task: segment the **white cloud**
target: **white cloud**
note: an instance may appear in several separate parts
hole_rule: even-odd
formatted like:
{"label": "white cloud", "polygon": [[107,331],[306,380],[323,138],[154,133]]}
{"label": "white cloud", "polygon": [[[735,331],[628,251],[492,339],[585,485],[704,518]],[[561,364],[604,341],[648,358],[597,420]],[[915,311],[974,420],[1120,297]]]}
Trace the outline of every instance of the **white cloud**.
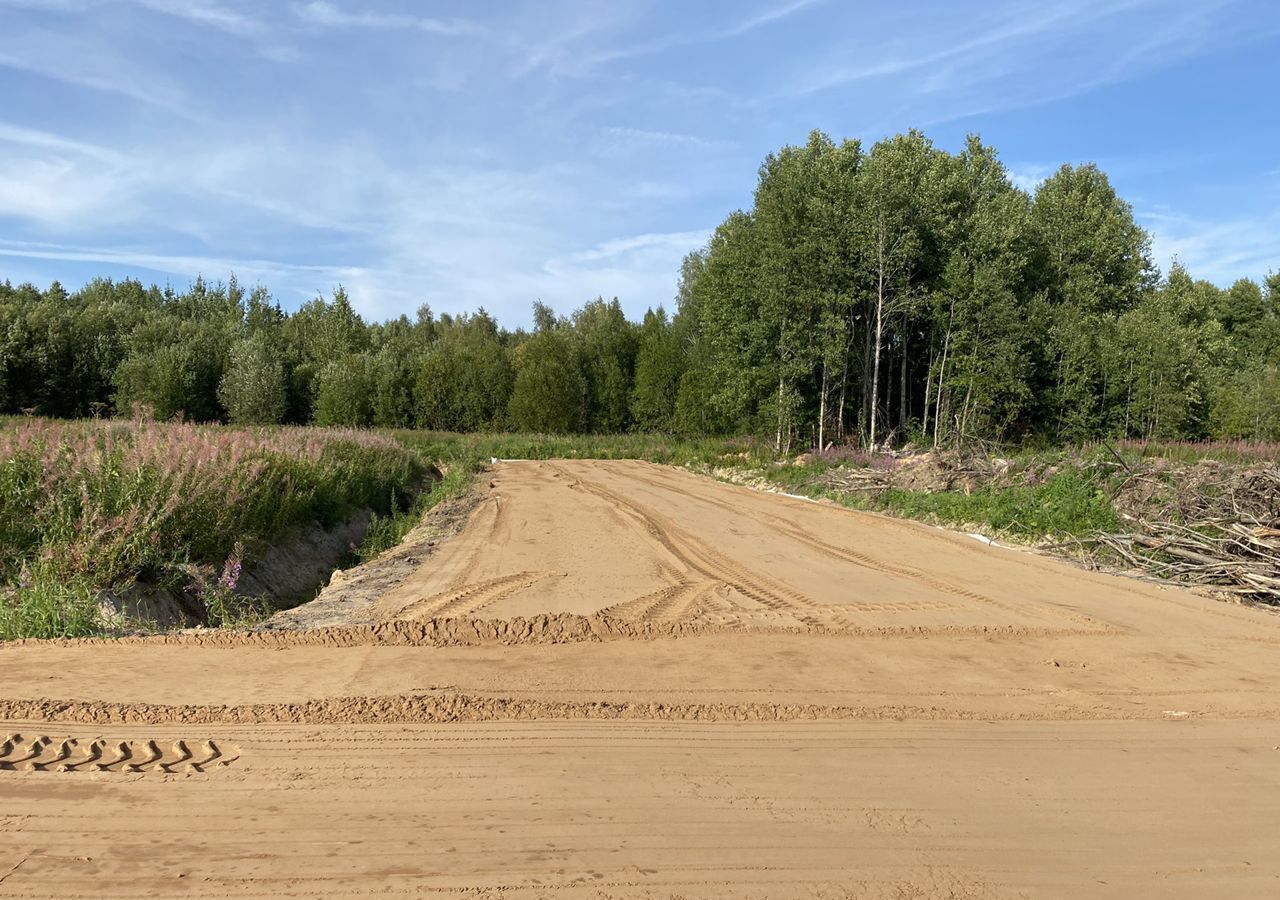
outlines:
{"label": "white cloud", "polygon": [[272,260],[248,259],[155,253],[139,249],[83,246],[0,240],[0,257],[76,262],[92,262],[141,269],[193,278],[199,274],[212,279],[227,277],[233,273],[246,282],[265,282],[269,287],[284,281],[291,283],[314,281],[318,284],[313,290],[328,289],[340,282],[355,281],[367,275],[367,270],[360,267],[301,265]]}
{"label": "white cloud", "polygon": [[103,205],[112,190],[103,180],[81,175],[73,161],[55,158],[46,160],[0,160],[0,216],[12,216],[32,220],[47,226],[61,226],[92,213]]}
{"label": "white cloud", "polygon": [[143,104],[160,108],[187,118],[194,118],[184,92],[168,75],[146,68],[146,61],[78,32],[52,32],[41,29],[10,28],[0,32],[0,67],[23,71],[72,86],[123,96]]}
{"label": "white cloud", "polygon": [[73,140],[48,132],[24,127],[0,121],[0,142],[5,142],[43,149],[66,152],[88,156],[105,161],[118,161],[121,157],[109,149],[93,144]]}
{"label": "white cloud", "polygon": [[586,53],[581,61],[586,67],[662,53],[673,49],[726,41],[746,34],[759,28],[785,19],[824,0],[794,0],[774,7],[765,9],[726,27],[701,31],[689,29],[674,31],[654,39],[628,45],[602,49]]}
{"label": "white cloud", "polygon": [[1038,186],[1055,171],[1056,167],[1037,164],[1027,164],[1025,165],[1007,165],[1006,170],[1010,180],[1016,187],[1028,193],[1034,193]]}
{"label": "white cloud", "polygon": [[478,34],[481,30],[474,23],[458,20],[448,20],[397,13],[348,12],[328,0],[313,0],[307,3],[293,6],[295,13],[305,21],[321,26],[381,29],[413,29],[444,36],[461,36]]}
{"label": "white cloud", "polygon": [[674,253],[679,253],[679,258],[707,243],[711,235],[710,229],[695,231],[638,235],[604,242],[589,249],[572,253],[562,258],[549,260],[544,269],[553,274],[581,264],[607,260],[616,261],[621,258],[639,255],[651,255],[670,256]]}
{"label": "white cloud", "polygon": [[260,35],[266,31],[266,26],[262,22],[235,9],[208,0],[131,0],[137,4],[150,10],[186,20],[196,25],[209,26],[242,37],[252,37]]}
{"label": "white cloud", "polygon": [[[619,296],[630,313],[638,315],[650,304],[671,303],[681,257],[706,242],[707,232],[647,233],[622,237],[565,252],[594,231],[615,227],[634,215],[636,197],[678,193],[652,182],[610,184],[631,202],[612,202],[593,175],[567,164],[510,169],[480,162],[484,152],[462,147],[441,148],[441,157],[470,163],[417,168],[391,165],[373,149],[338,143],[325,154],[311,154],[304,139],[264,132],[251,144],[201,146],[199,142],[173,138],[128,154],[23,127],[0,123],[0,141],[12,138],[16,155],[6,158],[0,142],[0,214],[40,226],[41,232],[59,235],[59,244],[7,241],[0,245],[0,257],[144,268],[183,277],[225,277],[234,270],[243,280],[262,280],[288,304],[343,282],[360,312],[378,318],[397,315],[427,300],[436,310],[456,312],[484,305],[511,324],[527,321],[531,302],[539,297],[565,312],[598,295]],[[125,248],[98,239],[106,232],[129,234],[135,245]],[[179,250],[193,238],[200,251]]]}
{"label": "white cloud", "polygon": [[[1062,6],[1045,12],[1041,9],[1029,16],[1011,15],[1005,23],[992,27],[992,22],[975,19],[971,38],[958,40],[953,30],[914,34],[911,45],[901,45],[886,55],[850,66],[824,64],[809,69],[783,90],[786,95],[799,96],[863,81],[920,70],[938,70],[941,63],[961,59],[970,60],[976,57],[994,58],[1001,48],[1023,44],[1028,39],[1051,31],[1065,22],[1077,29],[1097,16],[1084,15],[1087,5]],[[937,85],[938,71],[931,71],[931,78],[920,82],[927,92]],[[932,50],[927,49],[930,43],[938,45]]]}
{"label": "white cloud", "polygon": [[621,126],[606,127],[605,132],[611,136],[633,141],[641,141],[650,143],[688,145],[699,147],[709,147],[721,143],[696,136],[665,131],[641,129]]}
{"label": "white cloud", "polygon": [[[87,271],[96,264],[191,276],[261,278],[287,303],[344,282],[361,312],[378,317],[410,311],[423,300],[442,312],[487,306],[506,323],[524,322],[536,297],[566,312],[597,295],[618,295],[631,315],[674,296],[680,258],[709,238],[701,226],[748,202],[759,158],[814,126],[849,134],[851,114],[881,123],[880,132],[1074,92],[1205,48],[1191,30],[1218,33],[1190,15],[1192,0],[1116,4],[1079,0],[1048,8],[1018,0],[995,0],[982,14],[938,2],[928,17],[893,5],[853,13],[848,4],[762,0],[728,13],[635,0],[606,5],[587,0],[540,0],[470,7],[461,21],[412,0],[296,0],[292,5],[233,0],[1,0],[0,64],[50,81],[0,70],[0,89],[31,92],[5,108],[0,133],[0,226],[8,271]],[[1280,227],[1261,216],[1229,225],[1150,221],[1162,256],[1177,252],[1200,274],[1260,265]],[[291,48],[315,65],[272,68],[251,57]],[[1029,163],[1010,170],[1015,183],[1030,189],[1051,170]],[[187,61],[177,55],[213,42],[218,56]],[[768,41],[779,50],[743,59],[742,50]],[[1237,25],[1224,46],[1244,44]],[[1016,151],[1041,159],[1039,145]]]}
{"label": "white cloud", "polygon": [[727,29],[717,34],[720,39],[726,39],[744,34],[766,25],[788,18],[798,12],[822,2],[824,0],[793,0],[774,7],[765,9],[731,26]]}
{"label": "white cloud", "polygon": [[1280,31],[1280,23],[1259,10],[1242,9],[1230,0],[1076,0],[1058,5],[999,3],[977,16],[960,5],[940,12],[919,29],[915,20],[903,20],[911,28],[888,28],[886,37],[856,37],[830,46],[796,69],[771,96],[774,102],[800,99],[825,92],[863,90],[865,98],[877,100],[898,124],[905,118],[919,127],[1044,104],[1084,94],[1193,57],[1229,42],[1255,42]]}
{"label": "white cloud", "polygon": [[1172,260],[1177,259],[1192,275],[1225,286],[1242,277],[1260,278],[1280,267],[1280,214],[1271,214],[1216,220],[1163,212],[1139,212],[1137,218],[1151,234],[1153,257],[1166,270]]}

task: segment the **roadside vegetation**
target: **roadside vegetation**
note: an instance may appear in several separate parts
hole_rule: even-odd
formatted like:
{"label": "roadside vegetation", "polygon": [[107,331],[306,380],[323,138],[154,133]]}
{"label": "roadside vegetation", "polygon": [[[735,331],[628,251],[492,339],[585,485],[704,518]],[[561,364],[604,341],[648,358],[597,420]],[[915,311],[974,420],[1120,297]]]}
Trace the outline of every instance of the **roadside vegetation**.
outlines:
{"label": "roadside vegetation", "polygon": [[853,450],[808,454],[747,469],[703,468],[725,480],[836,502],[849,507],[920,520],[1037,546],[1089,565],[1198,586],[1244,599],[1280,605],[1280,443],[1236,442],[1105,442],[1051,450],[954,450],[906,449],[874,454]]}
{"label": "roadside vegetation", "polygon": [[443,502],[461,496],[471,489],[476,475],[484,467],[479,458],[468,455],[444,457],[442,477],[418,494],[406,509],[392,501],[390,511],[384,514],[374,513],[364,538],[352,552],[353,560],[358,564],[371,561],[384,552],[398,545],[404,538],[430,511]]}
{"label": "roadside vegetation", "polygon": [[0,638],[78,636],[148,625],[123,619],[107,600],[141,589],[178,593],[208,626],[250,625],[272,610],[266,601],[236,590],[251,547],[264,546],[299,526],[331,527],[358,510],[374,511],[367,531],[343,565],[364,562],[393,547],[439,503],[467,492],[492,459],[630,458],[675,465],[735,482],[1030,543],[1096,565],[1198,584],[1257,600],[1280,602],[1280,444],[1260,442],[1100,442],[1057,450],[938,450],[917,447],[872,451],[849,445],[780,457],[766,438],[679,438],[655,434],[563,435],[289,428],[250,428],[153,422],[142,418],[130,421],[4,420],[0,429]]}
{"label": "roadside vegetation", "polygon": [[322,429],[240,429],[172,423],[101,421],[60,422],[33,419],[5,421],[0,429],[0,637],[84,635],[114,625],[104,592],[120,595],[139,586],[175,592],[201,608],[210,624],[240,624],[252,613],[252,601],[234,594],[246,549],[257,541],[270,541],[296,525],[333,525],[357,510],[371,509],[388,516],[397,502],[410,503],[429,477],[429,468],[420,456],[388,436],[368,432]]}
{"label": "roadside vegetation", "polygon": [[764,464],[776,459],[777,455],[768,442],[751,438],[685,437],[647,433],[564,435],[524,433],[481,433],[465,434],[409,431],[394,433],[404,442],[430,458],[447,460],[462,459],[485,463],[493,459],[639,459],[657,463],[686,465],[697,462],[708,463],[732,460],[742,463]]}

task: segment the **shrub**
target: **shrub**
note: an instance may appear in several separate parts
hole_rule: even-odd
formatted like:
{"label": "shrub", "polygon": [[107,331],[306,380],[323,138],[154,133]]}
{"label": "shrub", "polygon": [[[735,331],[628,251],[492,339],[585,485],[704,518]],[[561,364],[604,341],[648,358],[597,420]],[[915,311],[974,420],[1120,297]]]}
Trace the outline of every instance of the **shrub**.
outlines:
{"label": "shrub", "polygon": [[369,427],[373,420],[373,401],[375,386],[368,358],[361,355],[353,355],[344,359],[331,361],[320,369],[313,383],[314,397],[313,420],[317,426]]}
{"label": "shrub", "polygon": [[586,426],[587,385],[567,338],[556,331],[544,331],[533,336],[516,350],[516,373],[513,390],[509,403],[509,414],[512,424],[519,430],[563,434],[581,431]]}
{"label": "shrub", "polygon": [[233,424],[278,424],[283,418],[286,407],[286,382],[284,369],[276,354],[262,335],[239,342],[232,347],[228,368],[220,383],[218,393],[219,399]]}

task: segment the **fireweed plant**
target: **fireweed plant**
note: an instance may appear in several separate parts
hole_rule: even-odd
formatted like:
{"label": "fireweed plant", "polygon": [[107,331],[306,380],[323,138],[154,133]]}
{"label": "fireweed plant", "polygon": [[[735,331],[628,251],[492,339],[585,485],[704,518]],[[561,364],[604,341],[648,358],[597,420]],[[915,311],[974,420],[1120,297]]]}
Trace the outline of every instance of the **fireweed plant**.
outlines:
{"label": "fireweed plant", "polygon": [[234,624],[244,611],[233,599],[247,545],[275,538],[290,527],[315,523],[329,527],[360,508],[390,516],[396,502],[408,503],[426,483],[430,468],[420,455],[390,437],[365,431],[312,428],[246,429],[137,420],[59,422],[29,418],[0,421],[0,638],[71,636],[91,633],[110,626],[99,602],[104,591],[123,592],[138,584],[200,597],[211,624]]}

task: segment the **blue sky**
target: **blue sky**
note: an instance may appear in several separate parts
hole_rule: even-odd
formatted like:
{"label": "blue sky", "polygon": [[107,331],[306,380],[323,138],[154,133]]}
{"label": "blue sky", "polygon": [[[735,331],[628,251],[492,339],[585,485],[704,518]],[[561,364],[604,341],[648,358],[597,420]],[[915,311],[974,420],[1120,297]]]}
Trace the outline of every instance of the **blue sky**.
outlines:
{"label": "blue sky", "polygon": [[508,325],[526,324],[534,298],[567,312],[598,294],[619,296],[631,316],[673,297],[678,263],[733,209],[749,205],[758,165],[768,151],[803,140],[810,128],[869,141],[916,126],[953,151],[972,130],[997,147],[1017,182],[1029,188],[1063,162],[1099,162],[1149,230],[1162,268],[1176,255],[1195,275],[1223,283],[1280,268],[1280,14],[1269,0],[1074,0],[1070,2],[853,2],[849,0],[426,2],[367,0],[0,0],[0,278],[77,286],[97,274],[185,285],[196,275],[266,284],[287,308],[343,282],[362,313],[378,318],[411,312],[422,302],[451,313],[484,305]]}

